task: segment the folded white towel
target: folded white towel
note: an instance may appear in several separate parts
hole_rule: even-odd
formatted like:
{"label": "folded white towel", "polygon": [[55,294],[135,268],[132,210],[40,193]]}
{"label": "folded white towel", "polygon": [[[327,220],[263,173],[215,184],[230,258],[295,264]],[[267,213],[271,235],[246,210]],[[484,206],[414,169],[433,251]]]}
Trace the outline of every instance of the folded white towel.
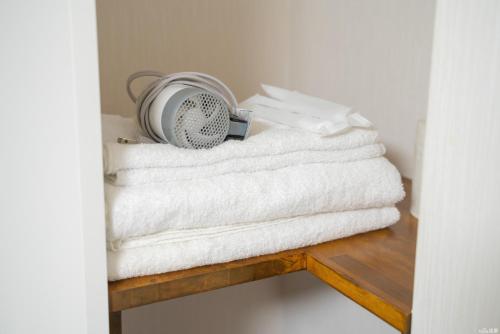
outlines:
{"label": "folded white towel", "polygon": [[399,173],[393,165],[384,158],[376,158],[356,162],[311,164],[287,167],[276,171],[261,171],[250,173],[234,173],[194,180],[173,181],[166,183],[127,187],[118,187],[107,184],[105,188],[107,207],[107,237],[111,241],[156,233],[170,229],[199,228],[240,223],[257,222],[289,217],[319,213],[351,210],[392,205],[403,198],[404,193]]}
{"label": "folded white towel", "polygon": [[220,263],[312,245],[331,240],[386,227],[396,222],[399,218],[399,211],[393,207],[384,208],[320,214],[249,225],[242,225],[224,230],[220,228],[208,228],[203,231],[173,231],[142,239],[137,239],[122,243],[118,251],[108,251],[108,279],[112,281],[137,276],[156,274],[216,263]]}
{"label": "folded white towel", "polygon": [[[378,133],[373,130],[354,129],[342,135],[326,138],[304,131],[280,126],[256,119],[252,125],[251,137],[244,141],[230,140],[209,150],[189,150],[163,144],[118,144],[114,142],[106,142],[104,146],[104,165],[106,174],[114,176],[111,180],[118,185],[131,185],[151,182],[150,176],[155,181],[165,181],[185,178],[186,173],[179,171],[180,167],[199,168],[191,177],[195,177],[201,173],[202,177],[224,174],[232,172],[239,168],[244,171],[254,164],[252,170],[273,169],[279,168],[286,164],[294,164],[302,161],[315,162],[350,161],[384,155],[383,145],[376,143]],[[115,123],[119,127],[124,127],[122,132],[129,135],[134,133],[134,122],[117,121],[115,116],[109,116],[103,115],[103,129],[112,129],[114,136],[121,131],[113,127]],[[102,135],[105,139],[113,138],[107,132]],[[328,152],[329,157],[321,156],[320,152]],[[364,149],[359,148],[367,145],[374,145]],[[156,169],[149,173],[144,169]],[[274,159],[265,159],[273,156],[277,157]],[[359,149],[351,153],[350,149]],[[277,158],[284,155],[283,159]]]}
{"label": "folded white towel", "polygon": [[211,164],[180,167],[160,167],[142,168],[119,170],[113,175],[107,177],[108,182],[118,186],[126,186],[155,183],[183,180],[190,180],[215,176],[231,173],[248,173],[258,171],[271,170],[275,170],[289,166],[316,163],[348,162],[379,157],[385,155],[385,148],[383,144],[377,143],[354,148],[349,150],[331,151],[302,151],[266,156],[258,156],[251,158],[236,158],[215,162]]}

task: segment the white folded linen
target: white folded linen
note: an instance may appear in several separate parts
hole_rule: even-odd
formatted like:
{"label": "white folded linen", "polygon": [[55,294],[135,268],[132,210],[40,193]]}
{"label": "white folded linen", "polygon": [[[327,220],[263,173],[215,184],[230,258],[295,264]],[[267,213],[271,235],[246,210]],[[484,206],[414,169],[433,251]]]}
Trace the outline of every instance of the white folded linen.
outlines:
{"label": "white folded linen", "polygon": [[251,158],[236,158],[220,161],[205,165],[198,165],[182,167],[161,167],[141,168],[118,170],[116,174],[107,176],[108,182],[118,186],[126,186],[164,182],[180,180],[190,180],[215,176],[231,173],[248,173],[258,171],[271,170],[275,170],[289,166],[316,163],[348,162],[379,157],[385,155],[385,148],[383,144],[377,143],[346,150],[326,151],[299,151],[277,155],[263,156],[258,156]]}
{"label": "white folded linen", "polygon": [[261,84],[261,87],[268,96],[275,101],[281,102],[283,104],[272,104],[269,106],[278,107],[287,107],[293,110],[309,116],[314,116],[323,119],[330,119],[334,120],[337,114],[348,114],[353,111],[350,107],[336,103],[332,101],[322,99],[318,97],[307,95],[297,91],[291,91],[286,89],[265,84]]}
{"label": "white folded linen", "polygon": [[220,227],[181,231],[171,231],[144,238],[135,239],[123,242],[117,246],[117,250],[108,252],[108,279],[112,281],[131,277],[155,274],[205,265],[225,262],[307,246],[331,240],[386,227],[396,222],[399,218],[399,211],[394,207],[320,214],[291,218],[256,224],[243,225],[221,228]]}
{"label": "white folded linen", "polygon": [[352,112],[351,108],[337,103],[301,93],[296,91],[292,91],[282,88],[262,84],[262,88],[269,96],[254,95],[240,104],[241,108],[252,110],[252,115],[277,123],[288,125],[292,127],[299,128],[325,136],[331,136],[348,130],[352,127],[359,127],[368,128],[372,126],[371,122],[359,114]]}
{"label": "white folded linen", "polygon": [[314,109],[310,110],[304,109],[295,104],[288,104],[281,101],[274,100],[257,94],[242,102],[240,106],[245,109],[251,110],[253,116],[268,120],[280,124],[287,125],[294,128],[301,129],[326,137],[338,134],[347,131],[353,127],[360,127],[369,128],[373,125],[366,119],[358,113],[345,113],[332,111],[328,112]]}
{"label": "white folded linen", "polygon": [[[364,159],[382,155],[385,151],[382,144],[377,143],[377,132],[373,130],[361,129],[354,129],[344,134],[333,137],[324,138],[306,131],[288,128],[260,120],[254,118],[250,137],[243,141],[230,140],[209,150],[191,150],[179,148],[172,145],[158,144],[120,144],[111,141],[121,131],[115,127],[123,128],[124,137],[131,134],[134,140],[141,139],[134,135],[134,122],[121,120],[116,120],[117,116],[103,115],[103,129],[108,132],[103,134],[103,138],[112,142],[104,142],[104,166],[105,174],[113,177],[109,178],[110,182],[119,185],[131,185],[152,182],[151,178],[156,182],[186,178],[181,169],[187,167],[199,169],[192,177],[197,177],[199,172],[204,177],[234,172],[235,168],[240,168],[244,171],[256,161],[254,170],[271,169],[280,168],[284,163],[293,164],[300,162],[349,161]],[[321,156],[322,152],[331,154],[327,157]],[[374,145],[368,148],[360,149],[368,145]],[[350,153],[351,149],[359,149]]]}
{"label": "white folded linen", "polygon": [[265,221],[289,217],[327,212],[343,211],[392,205],[402,199],[404,195],[400,174],[394,166],[384,157],[343,163],[317,163],[286,167],[276,171],[267,170],[248,173],[233,173],[193,180],[187,180],[128,187],[117,187],[109,184],[105,185],[107,216],[107,236],[110,241],[157,233],[169,229],[202,228],[214,226]]}

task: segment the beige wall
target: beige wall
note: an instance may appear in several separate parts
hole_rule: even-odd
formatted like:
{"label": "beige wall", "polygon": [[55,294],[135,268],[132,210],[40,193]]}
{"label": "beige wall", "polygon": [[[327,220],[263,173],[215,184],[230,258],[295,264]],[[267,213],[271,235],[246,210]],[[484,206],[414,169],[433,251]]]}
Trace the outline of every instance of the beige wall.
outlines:
{"label": "beige wall", "polygon": [[405,0],[364,1],[356,0],[335,1],[329,0],[313,1],[301,0],[292,2],[291,19],[291,43],[289,79],[288,83],[292,88],[333,100],[351,106],[371,120],[376,126],[388,150],[388,156],[398,167],[405,176],[413,177],[414,160],[413,155],[417,120],[425,117],[430,67],[434,0]]}
{"label": "beige wall", "polygon": [[219,0],[215,1],[197,0],[148,0],[144,1],[122,0],[99,0],[97,4],[101,76],[102,106],[103,112],[133,115],[134,107],[125,92],[125,80],[132,72],[143,69],[156,69],[167,73],[183,71],[202,71],[219,77],[233,89],[238,98],[242,99],[254,94],[260,82],[267,82],[279,85],[286,85],[286,64],[288,60],[289,3],[285,0],[271,1],[262,0],[250,1]]}
{"label": "beige wall", "polygon": [[[219,77],[233,89],[240,100],[257,92],[261,82],[292,88],[352,106],[375,123],[389,149],[388,154],[405,176],[413,176],[413,149],[417,118],[425,116],[431,47],[434,0],[252,0],[97,0],[102,102],[103,112],[133,115],[134,109],[125,92],[125,80],[134,70],[157,69],[168,73],[186,70],[203,71]],[[166,331],[176,333],[305,333],[314,322],[314,333],[330,333],[335,328],[340,333],[397,333],[392,328],[316,280],[304,274],[297,274],[292,277],[285,277],[190,297],[126,312],[124,322],[130,333],[162,333]]]}

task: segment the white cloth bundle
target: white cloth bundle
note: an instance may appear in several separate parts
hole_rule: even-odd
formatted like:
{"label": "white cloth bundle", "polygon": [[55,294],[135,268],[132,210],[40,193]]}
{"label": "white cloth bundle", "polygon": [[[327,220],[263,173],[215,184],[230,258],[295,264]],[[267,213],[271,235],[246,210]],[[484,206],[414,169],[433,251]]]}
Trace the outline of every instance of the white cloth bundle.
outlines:
{"label": "white cloth bundle", "polygon": [[254,116],[262,118],[275,123],[284,124],[296,128],[303,129],[324,136],[329,136],[344,132],[353,127],[370,128],[373,124],[358,113],[353,113],[349,107],[315,97],[306,95],[296,91],[292,91],[268,85],[262,85],[263,90],[270,96],[268,97],[257,94],[242,102],[239,107],[252,111]]}
{"label": "white cloth bundle", "polygon": [[108,279],[112,281],[131,277],[155,274],[211,264],[225,262],[307,246],[331,240],[386,227],[396,222],[399,218],[399,211],[393,207],[319,214],[245,225],[223,228],[210,228],[192,231],[171,231],[146,238],[135,239],[125,242],[116,251],[108,251]]}
{"label": "white cloth bundle", "polygon": [[283,168],[278,171],[262,171],[251,173],[233,173],[207,178],[130,187],[118,187],[110,185],[105,186],[108,221],[108,240],[116,240],[155,233],[169,229],[179,229],[196,228],[264,221],[287,217],[325,212],[351,210],[391,205],[401,200],[404,194],[399,173],[384,157],[346,163],[308,164]]}
{"label": "white cloth bundle", "polygon": [[121,130],[123,138],[128,136],[135,140],[140,139],[134,122],[119,116],[103,115],[104,160],[105,173],[110,183],[123,186],[207,177],[237,172],[250,172],[262,170],[274,170],[285,166],[307,163],[342,162],[359,160],[382,156],[385,152],[384,146],[377,142],[377,131],[362,129],[354,129],[345,134],[327,138],[322,138],[310,132],[276,125],[257,119],[253,121],[250,137],[244,141],[231,140],[209,150],[189,150],[162,144],[117,144],[116,140]]}

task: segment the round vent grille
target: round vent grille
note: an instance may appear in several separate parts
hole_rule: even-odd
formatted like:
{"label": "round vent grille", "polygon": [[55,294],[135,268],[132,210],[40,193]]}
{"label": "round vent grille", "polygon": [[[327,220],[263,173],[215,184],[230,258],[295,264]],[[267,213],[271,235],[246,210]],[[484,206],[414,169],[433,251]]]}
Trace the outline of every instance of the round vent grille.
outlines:
{"label": "round vent grille", "polygon": [[229,113],[227,106],[220,98],[208,93],[200,93],[190,97],[183,102],[177,112],[177,118],[175,126],[175,133],[178,143],[183,147],[196,149],[211,148],[222,143],[227,136],[230,122]]}

